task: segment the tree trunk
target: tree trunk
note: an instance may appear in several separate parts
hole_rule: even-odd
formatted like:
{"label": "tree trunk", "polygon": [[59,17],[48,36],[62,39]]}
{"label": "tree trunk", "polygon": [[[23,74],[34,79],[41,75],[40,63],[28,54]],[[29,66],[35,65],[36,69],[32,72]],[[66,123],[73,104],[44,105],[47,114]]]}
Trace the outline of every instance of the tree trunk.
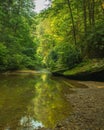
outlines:
{"label": "tree trunk", "polygon": [[91,26],[92,25],[91,16],[91,0],[88,0],[88,7],[89,19],[89,25]]}
{"label": "tree trunk", "polygon": [[92,9],[91,13],[92,17],[92,25],[94,28],[95,22],[95,0],[92,0]]}
{"label": "tree trunk", "polygon": [[70,4],[70,0],[67,0],[69,9],[70,11],[71,21],[72,19],[73,32],[74,42],[76,46],[77,41],[76,40],[76,36],[75,25],[73,15],[72,10]]}
{"label": "tree trunk", "polygon": [[87,13],[86,9],[87,5],[86,4],[86,0],[83,0],[83,11],[84,23],[84,30],[86,34],[87,28]]}

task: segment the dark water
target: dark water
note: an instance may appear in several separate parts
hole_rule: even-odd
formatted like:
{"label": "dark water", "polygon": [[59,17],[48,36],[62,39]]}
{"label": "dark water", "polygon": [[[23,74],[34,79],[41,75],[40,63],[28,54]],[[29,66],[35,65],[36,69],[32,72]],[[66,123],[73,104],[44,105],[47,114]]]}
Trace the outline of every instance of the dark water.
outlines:
{"label": "dark water", "polygon": [[57,123],[62,120],[67,118],[70,114],[72,110],[71,106],[69,102],[68,103],[65,97],[65,93],[70,93],[70,91],[68,87],[62,82],[62,79],[51,77],[46,74],[39,74],[37,75],[18,75],[0,76],[0,130],[34,130],[41,127],[50,128],[54,128]]}

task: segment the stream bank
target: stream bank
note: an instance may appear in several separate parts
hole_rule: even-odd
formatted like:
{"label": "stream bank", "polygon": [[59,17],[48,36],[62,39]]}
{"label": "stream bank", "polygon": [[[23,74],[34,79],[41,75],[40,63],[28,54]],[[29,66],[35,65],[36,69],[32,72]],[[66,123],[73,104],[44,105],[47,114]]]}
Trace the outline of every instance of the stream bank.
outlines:
{"label": "stream bank", "polygon": [[52,70],[53,75],[58,76],[63,76],[67,78],[78,80],[87,80],[100,81],[104,81],[104,59],[91,59],[93,60],[88,60],[81,63],[71,69],[63,69],[65,68],[61,69],[57,69],[53,71]]}

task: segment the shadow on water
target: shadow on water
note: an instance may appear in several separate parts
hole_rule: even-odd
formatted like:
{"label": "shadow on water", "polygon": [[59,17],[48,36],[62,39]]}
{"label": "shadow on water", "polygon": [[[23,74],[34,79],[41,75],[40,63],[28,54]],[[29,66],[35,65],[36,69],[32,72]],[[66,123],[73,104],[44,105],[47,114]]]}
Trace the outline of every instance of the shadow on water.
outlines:
{"label": "shadow on water", "polygon": [[18,75],[0,76],[0,130],[34,130],[42,127],[49,128],[54,128],[57,123],[62,120],[68,117],[70,114],[72,110],[70,103],[66,100],[65,96],[65,92],[70,92],[69,88],[67,87],[59,80],[52,78],[46,74],[39,74],[37,75]]}

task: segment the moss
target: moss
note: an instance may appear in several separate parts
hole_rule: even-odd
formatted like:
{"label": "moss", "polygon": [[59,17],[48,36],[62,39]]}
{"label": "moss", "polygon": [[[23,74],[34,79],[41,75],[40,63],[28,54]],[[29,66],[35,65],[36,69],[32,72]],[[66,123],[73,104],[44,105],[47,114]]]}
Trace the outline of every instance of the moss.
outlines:
{"label": "moss", "polygon": [[81,73],[91,73],[99,71],[104,70],[104,59],[92,59],[90,60],[84,61],[76,66],[77,67],[70,69],[72,70],[67,70],[63,72],[63,75],[67,76],[68,75],[75,75]]}

